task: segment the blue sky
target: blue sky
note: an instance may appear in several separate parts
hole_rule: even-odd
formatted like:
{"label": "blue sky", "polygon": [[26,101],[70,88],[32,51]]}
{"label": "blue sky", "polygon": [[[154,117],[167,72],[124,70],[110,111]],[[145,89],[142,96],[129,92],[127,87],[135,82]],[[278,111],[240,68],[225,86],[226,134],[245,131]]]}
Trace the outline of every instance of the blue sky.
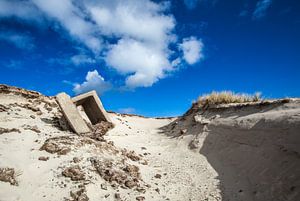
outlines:
{"label": "blue sky", "polygon": [[0,0],[0,83],[17,86],[39,91],[47,95],[54,95],[62,91],[74,95],[93,89],[97,90],[106,108],[113,111],[134,113],[150,116],[172,116],[184,113],[199,95],[213,91],[230,90],[237,92],[253,93],[259,91],[267,98],[290,97],[300,97],[300,2],[296,0],[184,0],[165,1],[135,0],[98,0],[64,0],[45,1],[41,0]]}

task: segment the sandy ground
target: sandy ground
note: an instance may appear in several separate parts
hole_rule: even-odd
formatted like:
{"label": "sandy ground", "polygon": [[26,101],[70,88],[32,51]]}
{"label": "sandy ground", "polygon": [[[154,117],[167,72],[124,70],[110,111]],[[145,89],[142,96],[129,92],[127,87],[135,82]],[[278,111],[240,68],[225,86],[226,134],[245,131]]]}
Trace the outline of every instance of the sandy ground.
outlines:
{"label": "sandy ground", "polygon": [[[111,139],[119,146],[134,150],[138,153],[144,154],[146,159],[149,161],[149,165],[143,167],[142,172],[143,177],[146,182],[159,189],[160,193],[156,193],[147,195],[147,200],[205,200],[221,200],[220,193],[218,189],[218,185],[217,174],[207,161],[205,157],[202,155],[192,151],[186,146],[186,142],[179,141],[175,138],[168,137],[161,132],[160,128],[170,123],[173,119],[156,119],[131,116],[112,115],[113,122],[117,125],[115,129],[109,131],[108,136]],[[163,175],[161,179],[153,178],[156,173]]]}
{"label": "sandy ground", "polygon": [[80,136],[66,130],[65,123],[54,98],[48,97],[18,89],[16,94],[5,91],[0,94],[0,201],[36,201],[59,201],[63,200],[82,201],[115,200],[140,201],[144,200],[213,201],[219,200],[228,201],[300,201],[300,99],[292,99],[284,101],[258,103],[243,105],[229,105],[208,108],[205,111],[195,105],[183,116],[177,119],[159,119],[109,113],[115,126],[103,138],[96,133]]}
{"label": "sandy ground", "polygon": [[[87,197],[91,200],[135,200],[140,196],[140,200],[183,200],[221,200],[220,193],[218,187],[217,173],[209,164],[204,156],[189,150],[186,144],[163,134],[159,128],[170,123],[172,119],[156,119],[114,114],[109,114],[116,126],[106,134],[105,139],[113,141],[116,147],[98,148],[96,142],[82,144],[83,139],[70,132],[58,129],[55,119],[60,113],[55,105],[50,109],[48,104],[55,101],[46,97],[44,101],[33,99],[31,100],[18,95],[8,94],[0,94],[1,105],[0,120],[0,128],[11,129],[16,128],[17,132],[13,130],[0,134],[0,168],[13,168],[15,172],[14,177],[18,185],[12,185],[8,182],[0,182],[0,201],[29,200],[75,200],[70,197],[70,192],[78,190],[80,185],[84,185]],[[121,186],[113,187],[98,174],[90,162],[90,157],[108,158],[119,164],[131,164],[137,166],[141,175],[140,185],[146,191],[126,188]],[[48,138],[67,136],[74,138],[68,147],[72,150],[66,154],[50,153],[40,149]],[[85,174],[85,180],[73,181],[61,174],[65,169],[78,164]],[[141,161],[133,161],[119,154],[112,153],[116,150],[119,151],[123,149],[134,150],[136,154],[141,156]],[[27,108],[26,104],[40,109],[37,112]],[[47,161],[39,160],[39,157],[50,157]],[[74,157],[79,158],[80,162],[74,163]],[[102,147],[111,146],[103,143]],[[116,193],[120,195],[116,197]]]}
{"label": "sandy ground", "polygon": [[[186,142],[190,148],[206,158],[209,163],[218,174],[219,186],[222,200],[235,201],[263,201],[267,200],[288,201],[295,201],[300,200],[300,99],[288,99],[284,100],[267,101],[261,103],[239,104],[223,105],[216,107],[212,107],[205,110],[199,108],[195,105],[182,117],[164,128],[165,134],[175,138],[179,141]],[[180,134],[182,130],[186,131],[184,135]]]}

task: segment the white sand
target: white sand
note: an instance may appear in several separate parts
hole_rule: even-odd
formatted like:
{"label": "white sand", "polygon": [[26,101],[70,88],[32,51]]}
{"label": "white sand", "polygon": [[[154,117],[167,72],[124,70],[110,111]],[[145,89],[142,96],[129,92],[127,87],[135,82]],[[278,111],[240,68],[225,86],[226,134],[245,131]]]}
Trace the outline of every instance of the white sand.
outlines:
{"label": "white sand", "polygon": [[[76,188],[76,182],[72,182],[69,178],[63,177],[61,173],[65,167],[72,165],[72,160],[74,156],[84,158],[80,164],[91,178],[91,183],[86,186],[87,190],[87,194],[90,200],[115,200],[114,195],[117,191],[109,186],[107,190],[101,190],[101,183],[106,183],[101,177],[91,170],[92,168],[87,159],[89,157],[102,154],[108,157],[118,157],[113,155],[110,156],[105,153],[99,153],[94,147],[86,145],[87,146],[77,148],[66,155],[59,156],[56,154],[52,154],[39,150],[45,140],[51,137],[60,136],[75,135],[69,132],[59,130],[50,123],[45,122],[55,116],[56,109],[50,112],[44,109],[44,102],[37,106],[42,109],[43,115],[39,116],[35,112],[19,107],[11,106],[8,112],[0,112],[0,127],[5,128],[15,128],[20,129],[21,133],[14,132],[6,133],[0,135],[0,167],[7,167],[14,168],[18,174],[17,178],[18,186],[14,186],[4,182],[0,182],[0,201],[28,200],[53,200],[62,200],[70,197],[69,192]],[[170,123],[171,119],[155,119],[132,116],[123,116],[115,114],[110,114],[115,124],[115,128],[108,132],[106,138],[114,141],[117,147],[126,148],[130,150],[134,150],[139,154],[148,153],[143,157],[148,161],[148,165],[132,162],[140,168],[142,178],[144,182],[152,186],[143,194],[127,189],[118,189],[123,200],[135,200],[136,197],[142,195],[148,200],[220,200],[220,194],[218,188],[217,174],[209,164],[204,156],[191,151],[185,144],[167,136],[160,132],[159,128]],[[27,99],[14,95],[0,94],[0,104],[7,106],[11,103],[29,103]],[[24,130],[23,125],[37,126],[41,133],[37,133],[30,130]],[[49,157],[49,161],[41,161],[37,158],[41,156],[45,156]],[[157,174],[161,174],[161,179],[153,177]],[[33,119],[29,115],[33,115],[37,118]],[[103,196],[110,194],[107,198]]]}
{"label": "white sand", "polygon": [[[195,106],[183,117],[177,121],[177,124],[170,125],[165,128],[165,134],[175,137],[180,141],[186,142],[196,152],[206,157],[208,161],[218,174],[220,185],[222,200],[239,201],[263,201],[267,200],[286,201],[286,200],[295,201],[300,200],[300,109],[300,99],[290,99],[281,103],[280,100],[267,103],[235,104],[222,106],[204,111]],[[186,134],[181,136],[179,131],[186,128]],[[208,124],[203,126],[201,122]]]}
{"label": "white sand", "polygon": [[[274,200],[283,201],[287,200],[292,201],[300,200],[300,100],[294,100],[286,103],[263,105],[238,106],[210,109],[204,112],[195,107],[183,117],[178,119],[158,119],[110,113],[113,122],[116,126],[106,134],[105,139],[114,141],[115,147],[105,142],[99,146],[97,142],[85,143],[86,137],[80,137],[68,131],[61,131],[56,125],[55,118],[61,114],[56,107],[49,108],[49,103],[55,103],[54,99],[42,96],[31,101],[19,95],[0,93],[0,128],[19,129],[21,133],[11,132],[0,134],[0,168],[6,167],[13,168],[17,174],[16,179],[19,185],[15,186],[7,182],[0,182],[0,201],[36,201],[58,201],[70,199],[70,191],[79,189],[79,185],[85,185],[87,195],[91,201],[106,200],[121,200],[115,198],[115,193],[119,193],[122,200],[133,201],[139,196],[144,196],[145,200],[212,201],[216,200],[245,201],[257,200],[262,201]],[[140,184],[147,192],[139,192],[135,189],[113,187],[98,174],[91,163],[91,157],[107,158],[119,165],[128,164],[136,165],[140,169],[141,176]],[[71,136],[70,145],[71,151],[64,155],[53,154],[39,150],[47,139],[59,136]],[[73,181],[61,174],[65,168],[79,164],[87,179],[81,181]],[[126,148],[144,157],[139,161],[132,161],[120,154],[121,148]],[[42,111],[42,116],[30,109],[14,105],[15,103],[32,105]],[[25,128],[36,126],[40,133]],[[37,160],[41,156],[50,157],[47,161]],[[74,156],[82,159],[77,163],[73,162]],[[101,189],[103,184],[107,185],[107,190]],[[154,178],[157,173],[162,178]],[[202,123],[208,124],[203,127]]]}
{"label": "white sand", "polygon": [[[117,125],[116,128],[112,130],[108,133],[108,137],[114,141],[119,146],[134,150],[138,153],[150,153],[144,157],[149,161],[149,165],[141,167],[142,171],[143,179],[152,186],[160,189],[160,194],[150,192],[146,194],[146,200],[164,200],[168,198],[171,200],[220,200],[220,196],[218,186],[217,174],[209,164],[204,156],[189,150],[185,143],[183,143],[174,138],[170,138],[163,134],[159,128],[170,123],[172,119],[157,119],[125,116],[124,117],[112,115],[113,122]],[[154,178],[155,173],[158,173],[162,175],[161,179]],[[146,150],[142,150],[142,146],[146,148]]]}

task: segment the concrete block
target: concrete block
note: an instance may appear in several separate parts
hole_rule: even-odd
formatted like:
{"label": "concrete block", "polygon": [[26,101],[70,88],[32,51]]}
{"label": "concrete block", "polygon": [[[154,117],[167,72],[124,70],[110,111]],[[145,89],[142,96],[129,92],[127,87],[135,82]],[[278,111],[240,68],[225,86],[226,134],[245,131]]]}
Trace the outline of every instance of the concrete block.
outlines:
{"label": "concrete block", "polygon": [[103,121],[112,122],[102,104],[102,103],[97,94],[95,90],[88,92],[77,96],[72,98],[73,103],[77,106],[82,105],[83,109],[93,125],[98,123],[101,121]]}
{"label": "concrete block", "polygon": [[73,103],[71,98],[65,93],[59,93],[56,97],[56,99],[62,111],[70,126],[73,130],[75,132],[78,134],[82,134],[90,132],[90,130],[86,123],[83,119],[79,112]]}

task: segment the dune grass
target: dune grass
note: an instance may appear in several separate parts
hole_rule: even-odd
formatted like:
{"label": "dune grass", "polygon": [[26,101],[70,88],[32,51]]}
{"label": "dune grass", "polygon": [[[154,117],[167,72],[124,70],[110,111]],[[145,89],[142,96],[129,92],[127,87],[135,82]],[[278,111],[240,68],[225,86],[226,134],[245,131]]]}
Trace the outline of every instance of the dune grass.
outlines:
{"label": "dune grass", "polygon": [[257,102],[261,100],[261,94],[262,93],[258,92],[254,94],[239,93],[235,93],[231,91],[223,91],[219,92],[213,91],[213,92],[209,94],[205,94],[199,97],[197,103],[202,106],[211,105],[225,104],[234,103],[242,103],[253,102]]}

